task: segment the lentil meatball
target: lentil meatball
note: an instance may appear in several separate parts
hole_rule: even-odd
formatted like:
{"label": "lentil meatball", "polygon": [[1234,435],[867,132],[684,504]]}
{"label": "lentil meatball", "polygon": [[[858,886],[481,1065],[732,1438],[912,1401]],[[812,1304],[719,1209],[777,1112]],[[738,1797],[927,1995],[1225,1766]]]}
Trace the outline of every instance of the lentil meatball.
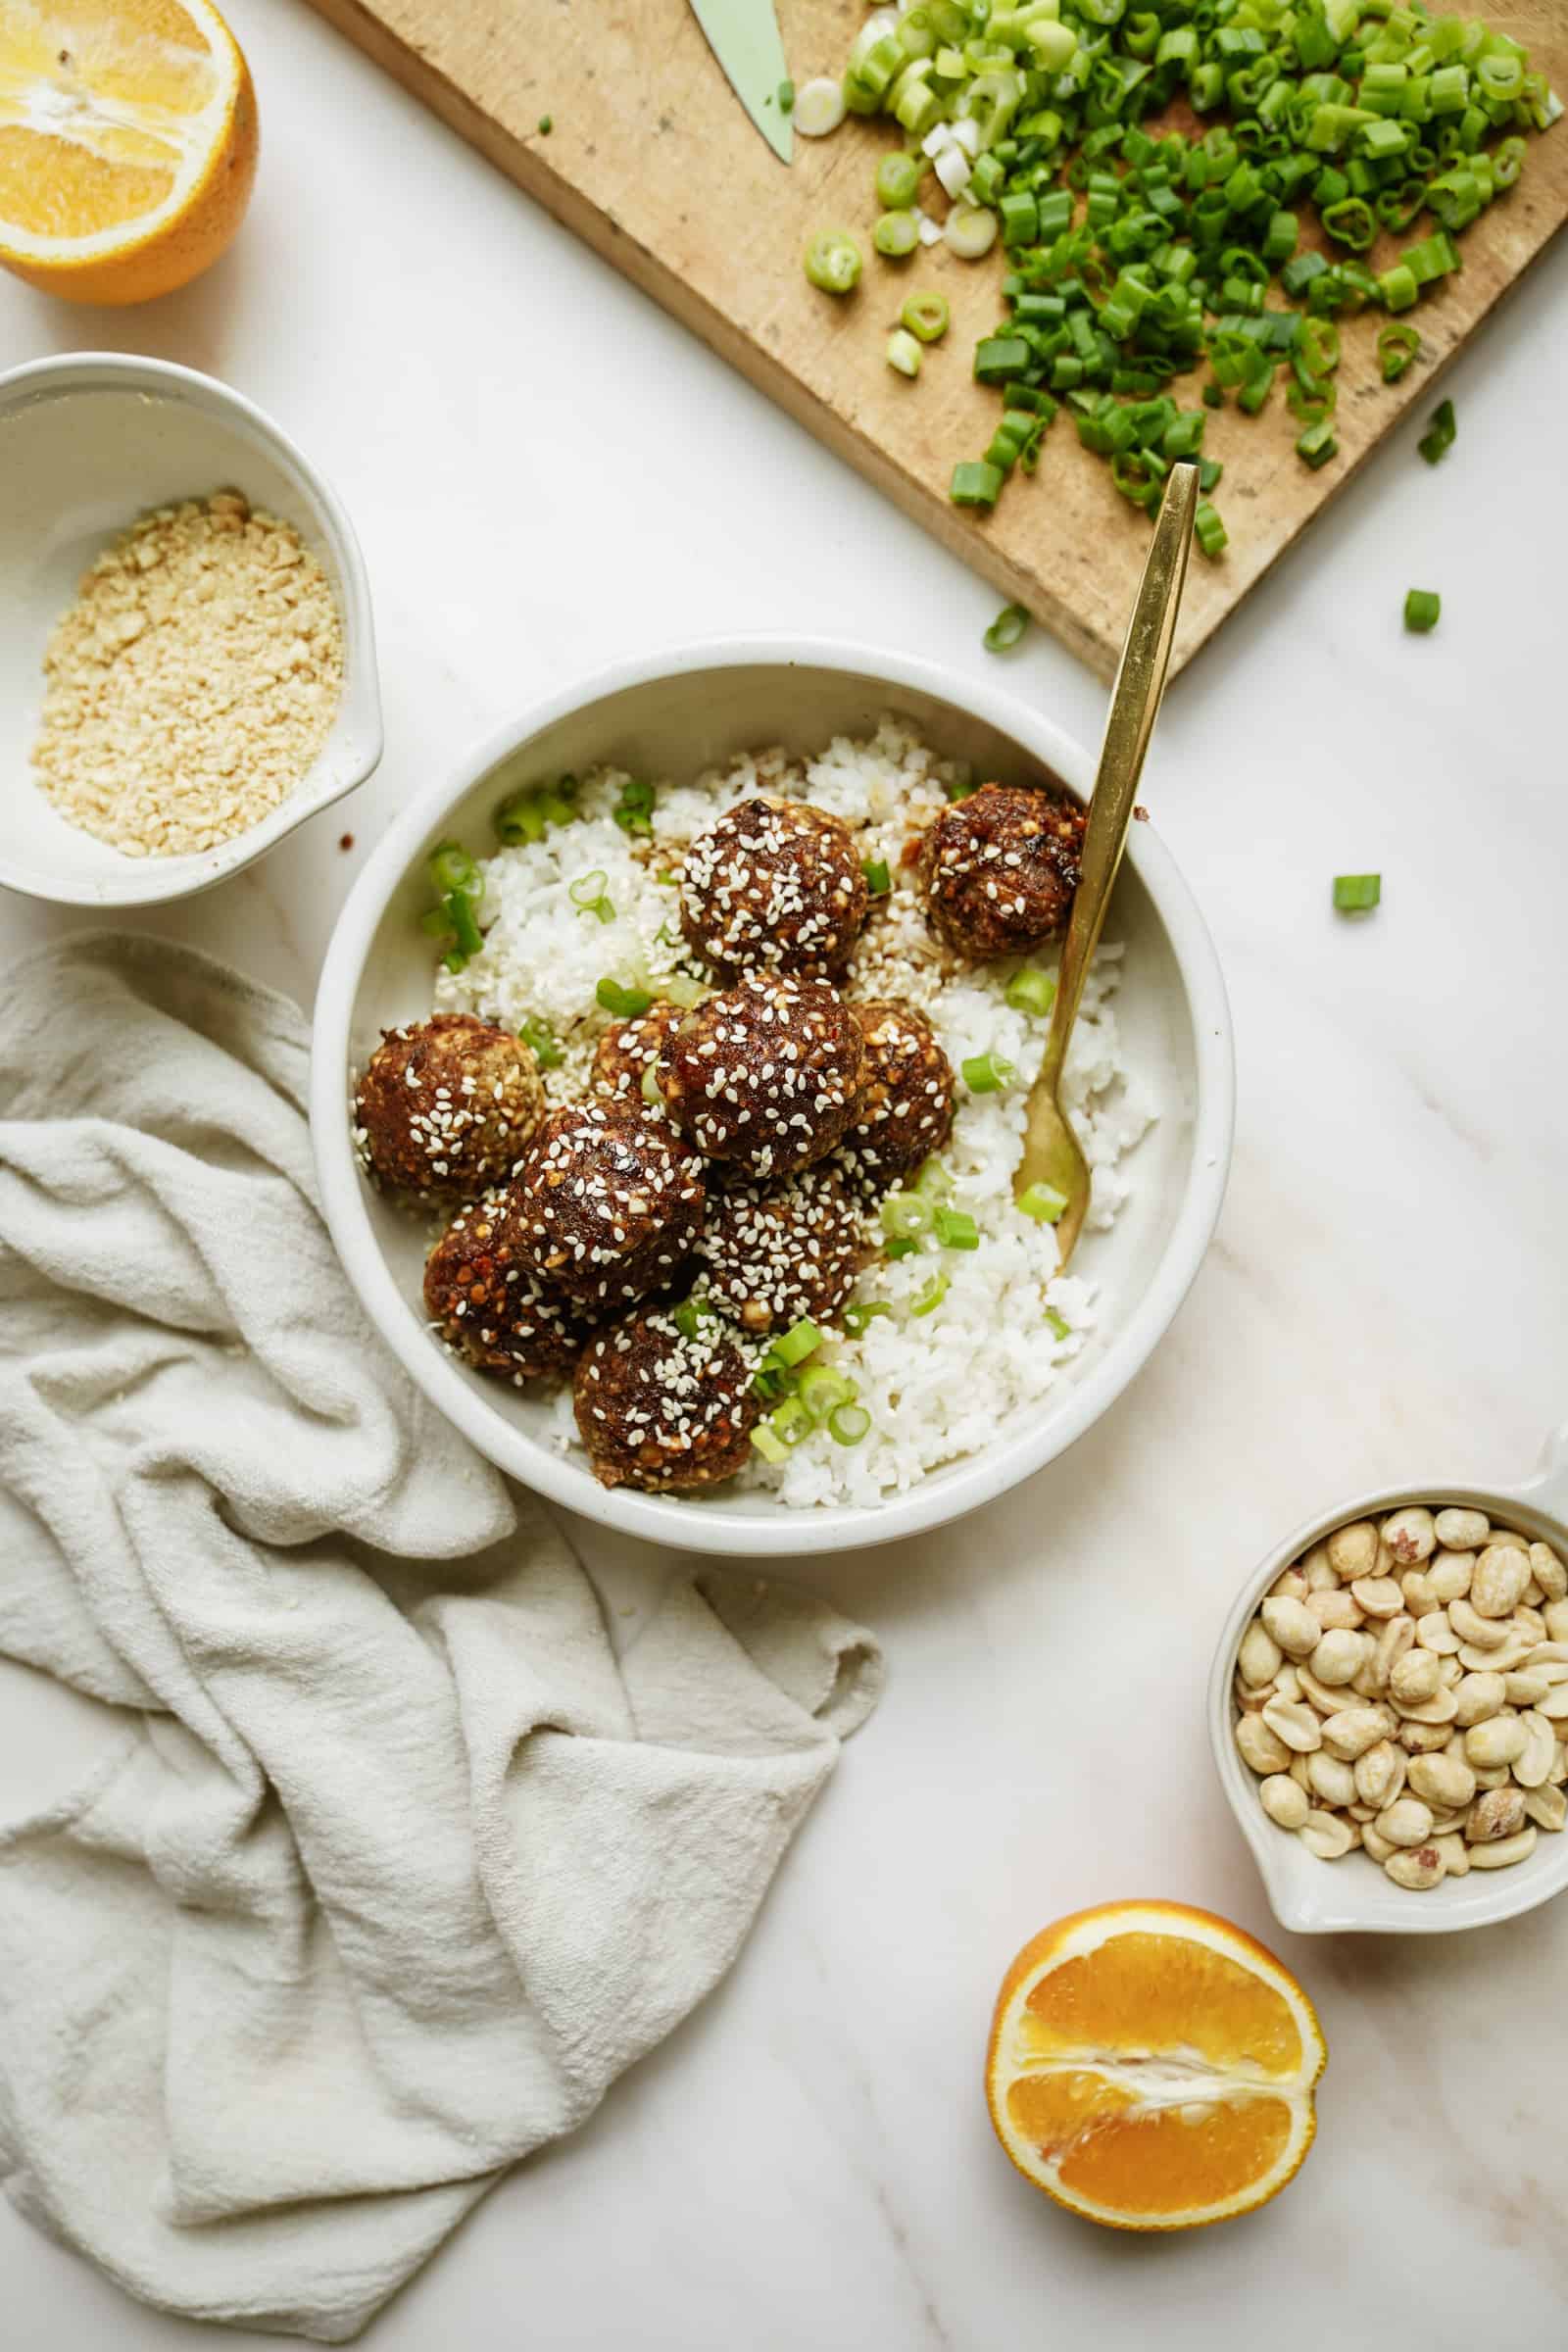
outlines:
{"label": "lentil meatball", "polygon": [[827,983],[780,974],[750,973],[735,988],[711,997],[686,1017],[666,1045],[659,1065],[659,1082],[668,1115],[704,1155],[735,1164],[761,1179],[783,1176],[823,1157],[835,1148],[857,1115],[865,1056],[860,1031],[851,1008]]}
{"label": "lentil meatball", "polygon": [[545,1101],[534,1055],[518,1039],[466,1013],[442,1012],[425,1021],[384,1032],[359,1082],[355,1099],[355,1143],[363,1162],[383,1184],[422,1200],[457,1202],[471,1201],[507,1178],[541,1119]]}
{"label": "lentil meatball", "polygon": [[743,1350],[713,1318],[700,1319],[695,1340],[684,1336],[667,1313],[633,1314],[599,1336],[580,1357],[573,1383],[574,1415],[597,1479],[609,1488],[625,1484],[649,1491],[704,1488],[733,1477],[749,1459],[751,1432],[762,1408],[752,1391],[752,1366]]}
{"label": "lentil meatball", "polygon": [[663,1047],[684,1016],[682,1008],[670,1003],[659,1003],[647,1012],[617,1024],[602,1034],[595,1054],[591,1081],[596,1089],[634,1102],[644,1102],[643,1084],[648,1071],[656,1068]]}
{"label": "lentil meatball", "polygon": [[731,981],[747,968],[770,967],[813,977],[833,977],[843,972],[867,910],[867,885],[852,835],[840,818],[800,802],[756,797],[739,802],[694,841],[685,858],[681,884],[681,924],[686,941],[720,977]]}
{"label": "lentil meatball", "polygon": [[867,1250],[861,1218],[840,1176],[829,1166],[810,1167],[767,1189],[740,1183],[725,1193],[710,1215],[697,1250],[706,1265],[711,1301],[750,1334],[762,1335],[806,1317],[817,1322],[830,1319],[849,1296]]}
{"label": "lentil meatball", "polygon": [[991,783],[939,814],[920,839],[920,863],[932,925],[947,944],[973,961],[982,962],[1023,953],[1062,935],[1079,879],[1086,815],[1066,795],[1041,788],[1013,787]]}
{"label": "lentil meatball", "polygon": [[593,1323],[576,1300],[539,1278],[520,1253],[506,1196],[495,1196],[461,1211],[429,1253],[424,1276],[425,1309],[449,1346],[479,1368],[515,1381],[568,1374],[592,1333]]}
{"label": "lentil meatball", "polygon": [[952,1064],[924,1013],[891,1003],[860,1003],[853,1007],[862,1033],[865,1051],[865,1078],[857,1120],[845,1137],[837,1160],[861,1198],[874,1198],[902,1180],[946,1144],[954,1124],[956,1086]]}
{"label": "lentil meatball", "polygon": [[672,1280],[702,1226],[706,1196],[700,1160],[662,1116],[640,1105],[591,1099],[553,1111],[545,1117],[519,1166],[509,1194],[517,1247],[537,1274],[586,1304],[612,1313]]}

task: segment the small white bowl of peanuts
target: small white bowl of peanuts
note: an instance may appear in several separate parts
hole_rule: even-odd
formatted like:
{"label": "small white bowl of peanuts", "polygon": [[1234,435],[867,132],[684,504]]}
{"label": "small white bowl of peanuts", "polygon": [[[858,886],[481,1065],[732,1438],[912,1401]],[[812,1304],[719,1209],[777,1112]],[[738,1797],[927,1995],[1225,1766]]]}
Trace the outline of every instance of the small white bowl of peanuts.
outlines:
{"label": "small white bowl of peanuts", "polygon": [[1536,1907],[1568,1886],[1568,1431],[1563,1429],[1534,1478],[1504,1490],[1423,1481],[1350,1499],[1308,1523],[1269,1554],[1236,1599],[1216,1650],[1208,1695],[1210,1740],[1224,1790],[1258,1864],[1275,1916],[1293,1933],[1447,1933],[1501,1921]]}

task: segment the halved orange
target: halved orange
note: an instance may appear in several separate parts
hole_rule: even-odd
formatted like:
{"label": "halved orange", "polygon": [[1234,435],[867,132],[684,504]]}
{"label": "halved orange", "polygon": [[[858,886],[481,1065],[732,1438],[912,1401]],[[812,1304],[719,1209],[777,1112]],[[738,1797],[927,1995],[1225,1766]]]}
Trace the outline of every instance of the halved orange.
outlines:
{"label": "halved orange", "polygon": [[0,264],[44,290],[90,303],[126,305],[169,292],[198,274],[225,249],[245,214],[259,148],[256,102],[245,59],[211,0],[0,0]]}
{"label": "halved orange", "polygon": [[1297,2173],[1315,2134],[1314,2088],[1328,2057],[1312,2004],[1291,1973],[1250,1936],[1215,1915],[1171,1902],[1117,1903],[1068,1916],[1034,1936],[1013,1961],[999,1993],[987,2061],[987,2098],[997,2134],[1018,2170],[1058,2203],[1097,2222],[1133,2230],[1169,2230],[1200,2226],[1251,2211],[1277,2194]]}

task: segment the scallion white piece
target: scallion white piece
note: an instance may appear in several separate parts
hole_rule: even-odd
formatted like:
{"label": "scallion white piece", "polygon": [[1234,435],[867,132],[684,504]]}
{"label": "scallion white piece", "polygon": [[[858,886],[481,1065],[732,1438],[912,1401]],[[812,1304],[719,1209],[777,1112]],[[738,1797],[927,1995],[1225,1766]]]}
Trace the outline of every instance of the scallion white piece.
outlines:
{"label": "scallion white piece", "polygon": [[842,85],[839,79],[820,75],[808,82],[797,91],[792,117],[794,126],[805,135],[815,138],[828,136],[842,124],[846,111]]}
{"label": "scallion white piece", "polygon": [[960,258],[969,260],[980,259],[990,250],[998,235],[999,225],[997,215],[989,209],[958,202],[950,214],[943,232],[944,242]]}
{"label": "scallion white piece", "polygon": [[[934,168],[936,176],[950,197],[957,199],[970,180],[972,168],[969,158],[961,146],[955,142],[945,148],[936,159]],[[993,236],[996,228],[995,216],[987,214],[986,218],[991,220]]]}
{"label": "scallion white piece", "polygon": [[906,329],[899,328],[889,336],[886,347],[886,358],[888,366],[910,379],[917,377],[920,371],[922,357],[920,345]]}

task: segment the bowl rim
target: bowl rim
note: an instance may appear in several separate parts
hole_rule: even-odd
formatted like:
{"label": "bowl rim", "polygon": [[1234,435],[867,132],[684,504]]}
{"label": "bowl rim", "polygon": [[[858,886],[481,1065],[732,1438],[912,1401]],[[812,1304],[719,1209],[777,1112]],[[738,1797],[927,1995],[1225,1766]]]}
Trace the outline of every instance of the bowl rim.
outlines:
{"label": "bowl rim", "polygon": [[1461,1882],[1466,1891],[1460,1902],[1438,1904],[1412,1898],[1409,1918],[1383,1915],[1384,1890],[1374,1880],[1368,1888],[1377,1905],[1358,1903],[1354,1882],[1341,1877],[1338,1866],[1321,1863],[1325,1899],[1304,1907],[1292,1899],[1282,1870],[1284,1834],[1268,1819],[1256,1797],[1257,1779],[1240,1759],[1232,1731],[1232,1679],[1239,1642],[1261,1598],[1282,1570],[1340,1526],[1412,1504],[1484,1508],[1495,1525],[1534,1521],[1544,1532],[1541,1539],[1568,1554],[1568,1434],[1565,1429],[1548,1447],[1545,1468],[1536,1478],[1505,1484],[1472,1484],[1446,1476],[1401,1482],[1350,1496],[1298,1524],[1244,1580],[1222,1625],[1210,1667],[1205,1705],[1210,1747],[1221,1788],[1256,1864],[1274,1916],[1287,1931],[1298,1934],[1445,1935],[1494,1925],[1531,1911],[1568,1887],[1568,1832],[1560,1834],[1515,1869],[1482,1876],[1483,1886]]}
{"label": "bowl rim", "polygon": [[627,690],[692,671],[753,667],[822,669],[931,697],[999,729],[1087,796],[1095,764],[1075,739],[1006,691],[923,660],[858,640],[768,633],[689,640],[610,663],[554,691],[485,734],[448,774],[402,809],[360,872],[337,920],[324,960],[314,1012],[310,1109],[322,1206],[334,1244],[370,1319],[424,1395],[485,1455],[520,1483],[605,1526],[678,1549],[752,1557],[815,1554],[869,1547],[945,1525],[1004,1494],[1068,1448],[1129,1385],[1162,1337],[1198,1272],[1220,1211],[1232,1153],[1235,1074],[1231,1018],[1217,955],[1199,908],[1170,853],[1149,825],[1137,825],[1127,855],[1165,927],[1189,998],[1195,1053],[1193,1146],[1187,1181],[1157,1272],[1121,1330],[1049,1414],[947,1469],[940,1486],[930,1481],[874,1508],[838,1504],[737,1523],[683,1498],[601,1488],[586,1468],[509,1426],[437,1347],[394,1280],[375,1239],[344,1111],[352,1012],[370,943],[393,892],[423,843],[484,775],[561,718]]}
{"label": "bowl rim", "polygon": [[310,772],[273,812],[214,850],[160,859],[125,859],[124,869],[84,876],[48,876],[35,865],[18,865],[0,841],[0,885],[47,903],[106,908],[150,906],[193,895],[242,870],[306,821],[361,786],[381,760],[384,735],[368,576],[357,533],[340,497],[292,437],[262,407],[220,379],[179,364],[136,354],[85,350],[47,356],[0,372],[0,420],[40,401],[76,392],[157,392],[224,419],[241,417],[298,478],[338,568],[344,655],[340,714],[351,719],[351,749],[340,770],[312,785]]}

